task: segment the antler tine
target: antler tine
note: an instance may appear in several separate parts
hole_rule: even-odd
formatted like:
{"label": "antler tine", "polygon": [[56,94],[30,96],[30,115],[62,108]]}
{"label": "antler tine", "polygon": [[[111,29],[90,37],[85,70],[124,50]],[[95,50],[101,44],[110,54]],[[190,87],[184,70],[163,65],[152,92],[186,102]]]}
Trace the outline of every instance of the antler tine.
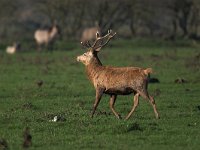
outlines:
{"label": "antler tine", "polygon": [[96,33],[96,39],[92,46],[93,48],[96,44],[101,38],[98,31]]}
{"label": "antler tine", "polygon": [[86,48],[86,46],[82,41],[80,42],[83,47]]}
{"label": "antler tine", "polygon": [[85,48],[90,48],[91,46],[92,45],[88,42],[90,41],[82,42],[81,40],[81,45]]}
{"label": "antler tine", "polygon": [[97,40],[100,36],[99,31],[97,31],[96,34],[96,38]]}
{"label": "antler tine", "polygon": [[89,49],[91,46],[91,45],[89,41],[86,42],[86,43]]}

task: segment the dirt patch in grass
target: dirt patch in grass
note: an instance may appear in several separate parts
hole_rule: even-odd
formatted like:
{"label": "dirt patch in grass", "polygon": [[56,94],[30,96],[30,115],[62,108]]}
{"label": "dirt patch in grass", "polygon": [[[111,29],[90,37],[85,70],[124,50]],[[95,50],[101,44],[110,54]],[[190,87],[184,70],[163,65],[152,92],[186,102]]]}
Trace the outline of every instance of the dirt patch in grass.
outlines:
{"label": "dirt patch in grass", "polygon": [[151,130],[158,130],[156,131],[162,130],[158,127],[160,126],[156,123],[154,121],[153,123],[149,123],[148,126],[149,126]]}
{"label": "dirt patch in grass", "polygon": [[161,94],[161,90],[157,88],[157,89],[154,90],[152,94],[153,97],[156,97],[160,95]]}
{"label": "dirt patch in grass", "polygon": [[173,102],[172,102],[166,107],[171,108],[178,108],[178,106]]}
{"label": "dirt patch in grass", "polygon": [[184,83],[188,83],[188,81],[187,80],[182,78],[177,78],[179,79],[175,79],[174,83],[183,84]]}
{"label": "dirt patch in grass", "polygon": [[143,130],[143,128],[136,122],[129,124],[123,124],[125,123],[116,126],[112,128],[113,133],[116,134],[121,134],[133,132],[139,132],[137,131],[142,132]]}
{"label": "dirt patch in grass", "polygon": [[4,139],[0,139],[0,150],[7,150],[8,149],[8,145],[6,140]]}
{"label": "dirt patch in grass", "polygon": [[152,54],[150,55],[150,59],[154,61],[155,62],[163,60],[164,57],[162,55]]}
{"label": "dirt patch in grass", "polygon": [[32,103],[28,102],[29,103],[25,103],[20,107],[23,109],[35,109],[36,108]]}
{"label": "dirt patch in grass", "polygon": [[136,131],[143,131],[143,130],[137,122],[134,123],[129,126],[128,125],[127,132]]}
{"label": "dirt patch in grass", "polygon": [[43,85],[44,81],[42,80],[38,80],[35,82],[38,87],[41,87]]}
{"label": "dirt patch in grass", "polygon": [[200,111],[200,105],[199,105],[197,106],[196,106],[198,111]]}
{"label": "dirt patch in grass", "polygon": [[38,108],[30,102],[27,102],[19,106],[12,108],[11,107],[11,111],[24,110],[35,110]]}
{"label": "dirt patch in grass", "polygon": [[108,116],[112,115],[111,112],[107,112],[104,110],[98,110],[94,113],[97,115],[101,115]]}
{"label": "dirt patch in grass", "polygon": [[138,62],[140,62],[144,60],[145,59],[141,56],[140,55],[136,55],[135,57],[134,55],[134,60]]}

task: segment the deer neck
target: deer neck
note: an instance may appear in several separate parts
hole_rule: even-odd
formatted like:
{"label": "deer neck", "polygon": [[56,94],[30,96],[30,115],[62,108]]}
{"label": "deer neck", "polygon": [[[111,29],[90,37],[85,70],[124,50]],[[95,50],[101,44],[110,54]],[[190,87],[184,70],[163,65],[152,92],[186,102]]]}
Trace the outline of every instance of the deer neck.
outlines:
{"label": "deer neck", "polygon": [[101,71],[102,67],[103,67],[101,62],[97,56],[97,54],[90,62],[86,67],[86,72],[88,77],[91,82],[93,82],[94,77]]}
{"label": "deer neck", "polygon": [[51,39],[54,38],[57,33],[57,31],[56,27],[53,27],[50,33],[50,37]]}

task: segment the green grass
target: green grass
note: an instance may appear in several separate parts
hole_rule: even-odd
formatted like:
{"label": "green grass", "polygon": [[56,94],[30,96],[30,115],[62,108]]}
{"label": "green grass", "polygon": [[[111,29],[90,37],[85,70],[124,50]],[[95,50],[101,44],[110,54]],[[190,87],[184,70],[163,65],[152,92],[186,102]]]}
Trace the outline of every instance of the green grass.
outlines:
{"label": "green grass", "polygon": [[[118,66],[152,67],[155,72],[151,77],[158,78],[161,83],[153,84],[149,84],[149,92],[154,95],[161,118],[156,121],[151,105],[140,97],[140,104],[133,115],[128,121],[116,119],[109,109],[109,97],[104,95],[100,103],[97,112],[92,120],[89,116],[95,97],[95,92],[93,87],[88,81],[82,64],[76,62],[76,56],[82,54],[84,51],[77,47],[76,44],[71,44],[68,51],[57,50],[52,52],[44,52],[38,53],[33,51],[17,53],[16,55],[6,55],[2,50],[0,53],[0,138],[6,139],[9,148],[14,150],[21,149],[23,140],[22,135],[25,127],[30,127],[33,145],[30,149],[98,149],[133,149],[137,150],[144,149],[200,149],[199,139],[200,139],[200,71],[200,58],[196,55],[200,54],[198,47],[187,44],[183,46],[166,43],[158,43],[154,44],[150,43],[140,44],[136,46],[134,41],[121,41],[110,42],[111,47],[103,48],[99,54],[101,60],[105,65]],[[133,103],[133,95],[127,96],[119,96],[116,102],[116,110],[121,114],[123,118],[127,115],[131,108]],[[182,84],[173,83],[176,78],[183,78],[189,82]],[[57,115],[65,119],[61,121],[55,122],[48,121]],[[37,82],[43,80],[43,85],[38,87]],[[156,91],[161,93],[156,95]]]}

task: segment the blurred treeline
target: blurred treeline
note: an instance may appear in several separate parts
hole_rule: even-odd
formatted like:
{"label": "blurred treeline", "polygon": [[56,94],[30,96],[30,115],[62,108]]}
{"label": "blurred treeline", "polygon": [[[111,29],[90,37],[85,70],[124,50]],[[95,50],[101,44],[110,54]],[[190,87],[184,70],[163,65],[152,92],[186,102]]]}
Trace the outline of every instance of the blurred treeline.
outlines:
{"label": "blurred treeline", "polygon": [[119,33],[120,36],[125,38],[140,37],[156,37],[164,39],[189,38],[198,39],[200,35],[200,0],[0,0],[0,42],[22,40],[33,40],[34,31],[39,28],[45,28],[51,26],[52,22],[55,20],[62,30],[63,40],[79,40],[82,32],[87,27],[93,27],[97,21],[104,32],[111,28]]}

